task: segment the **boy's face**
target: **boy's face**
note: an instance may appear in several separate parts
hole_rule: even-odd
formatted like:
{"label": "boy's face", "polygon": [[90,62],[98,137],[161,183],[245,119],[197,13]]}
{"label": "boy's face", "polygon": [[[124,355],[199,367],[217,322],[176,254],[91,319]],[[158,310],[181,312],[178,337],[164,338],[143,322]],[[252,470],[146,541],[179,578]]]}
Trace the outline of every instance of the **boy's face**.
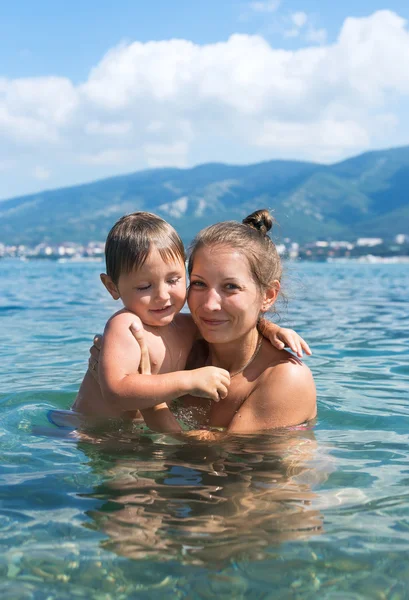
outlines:
{"label": "boy's face", "polygon": [[126,309],[136,314],[144,324],[152,326],[164,326],[170,324],[175,316],[183,308],[186,298],[186,274],[184,262],[178,260],[165,262],[161,257],[157,249],[153,247],[142,267],[127,274],[121,274],[116,286],[108,275],[102,273],[101,280],[114,299],[121,299]]}

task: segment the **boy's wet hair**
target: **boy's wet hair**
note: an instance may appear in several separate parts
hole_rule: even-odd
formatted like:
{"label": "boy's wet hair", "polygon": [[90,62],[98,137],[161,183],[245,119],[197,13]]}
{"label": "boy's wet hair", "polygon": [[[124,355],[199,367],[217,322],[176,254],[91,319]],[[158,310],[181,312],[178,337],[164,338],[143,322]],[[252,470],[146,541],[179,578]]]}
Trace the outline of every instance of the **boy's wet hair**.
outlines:
{"label": "boy's wet hair", "polygon": [[188,268],[189,276],[192,270],[195,254],[201,247],[218,247],[227,246],[241,253],[247,258],[250,270],[254,281],[261,291],[267,290],[275,280],[281,281],[282,271],[282,264],[275,245],[267,234],[275,221],[267,209],[260,209],[247,216],[241,223],[234,221],[228,221],[217,223],[204,229],[197,234],[190,247]]}
{"label": "boy's wet hair", "polygon": [[106,273],[116,285],[121,274],[127,274],[143,265],[152,247],[158,250],[162,259],[166,262],[173,260],[185,262],[185,249],[181,239],[173,227],[163,219],[153,213],[145,212],[137,212],[121,217],[114,225],[107,236],[105,248]]}

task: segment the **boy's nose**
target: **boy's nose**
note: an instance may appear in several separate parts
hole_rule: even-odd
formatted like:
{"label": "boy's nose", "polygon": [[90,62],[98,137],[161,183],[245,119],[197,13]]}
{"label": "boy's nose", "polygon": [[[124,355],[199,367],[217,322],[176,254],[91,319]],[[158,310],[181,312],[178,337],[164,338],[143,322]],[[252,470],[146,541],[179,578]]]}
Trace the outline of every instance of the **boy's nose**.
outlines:
{"label": "boy's nose", "polygon": [[158,299],[163,300],[168,300],[170,296],[169,295],[168,289],[166,285],[164,284],[158,286],[156,295]]}

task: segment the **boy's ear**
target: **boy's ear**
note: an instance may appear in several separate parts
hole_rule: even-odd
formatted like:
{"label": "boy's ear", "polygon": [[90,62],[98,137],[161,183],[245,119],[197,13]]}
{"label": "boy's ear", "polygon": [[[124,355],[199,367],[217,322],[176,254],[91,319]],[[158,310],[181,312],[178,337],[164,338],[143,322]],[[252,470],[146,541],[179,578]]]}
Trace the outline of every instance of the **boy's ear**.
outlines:
{"label": "boy's ear", "polygon": [[280,282],[275,279],[270,288],[269,288],[264,292],[262,305],[261,312],[265,312],[269,310],[276,300],[280,290]]}
{"label": "boy's ear", "polygon": [[112,280],[111,277],[104,273],[101,273],[100,276],[101,281],[114,300],[118,300],[120,297],[117,287]]}

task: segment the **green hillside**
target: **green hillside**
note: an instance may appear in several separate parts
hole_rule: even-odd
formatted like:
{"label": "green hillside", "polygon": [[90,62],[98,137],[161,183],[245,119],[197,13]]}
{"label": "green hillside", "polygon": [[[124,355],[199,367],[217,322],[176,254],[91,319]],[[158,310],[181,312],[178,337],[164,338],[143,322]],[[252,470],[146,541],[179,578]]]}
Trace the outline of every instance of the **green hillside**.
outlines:
{"label": "green hillside", "polygon": [[220,164],[207,164],[189,169],[155,169],[107,179],[84,185],[54,190],[0,202],[0,242],[34,244],[44,241],[54,242],[103,240],[114,221],[122,215],[137,210],[148,210],[158,213],[175,225],[185,240],[191,239],[199,229],[218,220],[242,218],[256,208],[265,207],[272,209],[280,227],[276,230],[279,237],[292,239],[302,242],[328,238],[354,239],[360,236],[392,237],[398,233],[409,233],[409,147],[367,153],[330,166],[294,161],[272,161],[246,166],[235,166]]}

